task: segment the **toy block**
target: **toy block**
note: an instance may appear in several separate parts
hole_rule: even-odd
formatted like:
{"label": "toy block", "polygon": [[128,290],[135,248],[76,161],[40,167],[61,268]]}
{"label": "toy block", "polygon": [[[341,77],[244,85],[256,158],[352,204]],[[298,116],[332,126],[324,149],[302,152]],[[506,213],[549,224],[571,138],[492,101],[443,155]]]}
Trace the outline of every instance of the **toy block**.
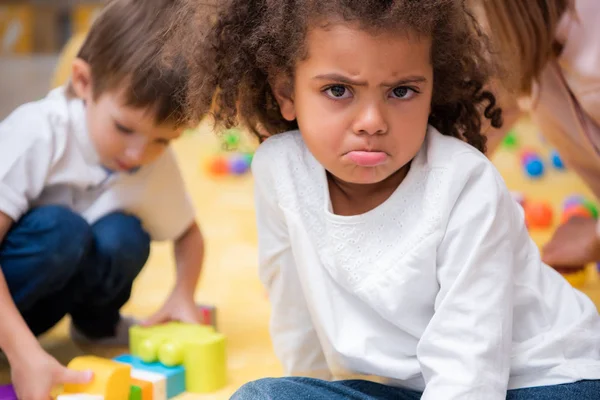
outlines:
{"label": "toy block", "polygon": [[216,330],[217,330],[216,307],[211,305],[203,305],[201,304],[197,306],[201,314],[201,320],[203,325],[207,325],[212,326]]}
{"label": "toy block", "polygon": [[185,387],[187,392],[196,393],[207,393],[215,391],[225,386],[227,381],[226,364],[225,337],[210,326],[175,322],[150,327],[134,326],[130,328],[130,349],[132,354],[147,363],[160,361],[163,365],[172,366],[183,364],[185,368]]}
{"label": "toy block", "polygon": [[105,400],[120,400],[127,399],[129,395],[131,378],[131,366],[126,364],[116,362],[111,360],[93,356],[83,356],[74,358],[68,365],[68,368],[79,371],[88,370],[92,370],[94,374],[92,381],[86,384],[65,384],[63,391],[67,394],[95,394],[104,396]]}
{"label": "toy block", "polygon": [[2,385],[4,386],[0,386],[0,400],[16,400],[18,399],[16,394],[12,385]]}
{"label": "toy block", "polygon": [[113,360],[128,364],[134,369],[147,371],[159,374],[164,376],[166,381],[166,390],[167,400],[184,392],[185,392],[185,370],[183,366],[168,367],[158,362],[150,363],[146,363],[134,356],[126,354],[117,357]]}
{"label": "toy block", "polygon": [[62,394],[58,396],[56,400],[105,400],[104,396],[100,395],[88,394]]}
{"label": "toy block", "polygon": [[142,391],[140,387],[136,385],[131,385],[130,387],[130,391],[129,400],[142,400]]}
{"label": "toy block", "polygon": [[165,376],[157,373],[144,370],[136,369],[131,369],[131,378],[135,381],[141,381],[151,384],[151,391],[150,400],[167,400],[167,393],[166,380]]}
{"label": "toy block", "polygon": [[154,400],[152,399],[153,393],[153,386],[150,382],[132,378],[131,381],[132,386],[136,386],[140,388],[141,392],[141,400]]}

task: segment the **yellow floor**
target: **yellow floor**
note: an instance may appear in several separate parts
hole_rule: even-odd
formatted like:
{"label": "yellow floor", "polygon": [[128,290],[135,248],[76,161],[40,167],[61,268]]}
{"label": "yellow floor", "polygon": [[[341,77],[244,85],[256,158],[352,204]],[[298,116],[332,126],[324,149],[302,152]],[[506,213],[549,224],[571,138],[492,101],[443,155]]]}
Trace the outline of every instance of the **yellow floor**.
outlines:
{"label": "yellow floor", "polygon": [[[271,349],[267,328],[269,305],[256,275],[257,257],[251,175],[214,179],[206,175],[200,166],[201,161],[218,150],[218,141],[206,130],[200,133],[186,135],[175,144],[185,178],[198,210],[198,218],[206,238],[207,250],[203,278],[197,293],[197,301],[211,303],[218,307],[218,327],[228,338],[229,385],[225,389],[210,395],[181,395],[179,399],[228,399],[235,389],[245,382],[259,377],[280,375],[281,369]],[[521,191],[533,199],[547,199],[555,205],[557,212],[563,199],[571,193],[590,194],[573,174],[550,170],[545,178],[535,182],[525,178],[520,169],[516,153],[502,149],[493,160],[505,177],[510,188]],[[142,317],[148,315],[158,308],[173,284],[174,270],[170,245],[158,244],[153,247],[150,261],[135,285],[131,301],[125,307],[126,312]],[[79,349],[66,336],[68,321],[64,321],[43,339],[44,346],[61,361],[66,362],[75,355],[91,352],[106,356],[116,355],[125,349]],[[523,122],[518,128],[523,140],[547,153],[549,149],[542,145],[533,126]],[[584,290],[600,305],[600,286],[596,272],[590,268],[590,279]],[[549,238],[549,231],[532,233],[540,245]],[[8,368],[5,361],[0,367],[0,377],[5,383],[9,377]]]}

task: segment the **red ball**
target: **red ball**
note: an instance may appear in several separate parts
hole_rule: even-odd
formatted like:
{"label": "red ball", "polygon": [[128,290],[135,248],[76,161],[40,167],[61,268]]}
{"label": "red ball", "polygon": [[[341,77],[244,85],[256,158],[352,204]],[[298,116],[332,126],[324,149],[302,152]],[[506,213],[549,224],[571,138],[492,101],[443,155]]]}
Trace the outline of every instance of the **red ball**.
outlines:
{"label": "red ball", "polygon": [[545,202],[526,202],[524,206],[526,225],[530,228],[535,229],[543,229],[548,228],[552,226],[553,218],[553,211],[552,207],[549,203]]}

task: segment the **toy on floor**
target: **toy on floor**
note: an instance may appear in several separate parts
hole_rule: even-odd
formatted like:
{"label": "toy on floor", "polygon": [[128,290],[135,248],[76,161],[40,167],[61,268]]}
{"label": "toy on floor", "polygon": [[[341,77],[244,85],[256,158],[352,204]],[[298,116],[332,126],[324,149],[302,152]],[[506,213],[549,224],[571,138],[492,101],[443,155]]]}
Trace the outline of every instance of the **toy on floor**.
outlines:
{"label": "toy on floor", "polygon": [[557,150],[553,150],[550,155],[551,162],[555,169],[560,170],[564,170],[565,166]]}
{"label": "toy on floor", "polygon": [[215,155],[209,158],[206,164],[207,172],[213,177],[229,175],[243,175],[249,171],[253,156],[253,152],[248,149],[242,149],[241,132],[237,129],[233,128],[220,135],[221,141],[221,153]]}
{"label": "toy on floor", "polygon": [[[197,393],[209,393],[226,386],[226,362],[225,337],[216,331],[216,308],[211,305],[197,305],[202,317],[202,325],[174,322],[150,327],[134,326],[129,330],[131,354],[123,354],[111,360],[92,356],[75,357],[67,367],[77,370],[93,370],[94,377],[91,383],[83,385],[65,385],[62,400],[94,400],[98,399],[109,400],[168,400],[184,392]],[[77,396],[92,395],[101,397],[75,397]],[[0,388],[0,400],[4,400],[3,393]],[[16,400],[15,396],[7,399]]]}
{"label": "toy on floor", "polygon": [[509,149],[514,149],[518,147],[518,143],[517,132],[514,130],[510,130],[503,139],[502,144],[503,147]]}
{"label": "toy on floor", "polygon": [[548,202],[542,201],[538,202],[529,201],[523,202],[523,206],[525,214],[525,218],[526,226],[530,229],[547,229],[551,227],[553,223],[553,211],[552,206]]}
{"label": "toy on floor", "polygon": [[0,400],[18,400],[16,394],[12,385],[2,385],[4,386],[0,386]]}
{"label": "toy on floor", "polygon": [[539,178],[543,176],[545,168],[541,158],[538,153],[531,149],[527,149],[522,151],[520,157],[522,166],[527,176],[533,179]]}
{"label": "toy on floor", "polygon": [[95,356],[83,356],[74,358],[68,365],[68,368],[79,371],[91,370],[95,373],[91,382],[86,384],[65,384],[63,390],[65,394],[93,394],[103,396],[105,400],[120,400],[129,398],[131,382],[131,366]]}
{"label": "toy on floor", "polygon": [[[183,324],[173,322],[167,324],[150,327],[133,326],[130,330],[130,351],[133,356],[146,363],[162,364],[163,368],[175,368],[179,367],[185,369],[185,390],[192,393],[208,393],[219,389],[226,385],[226,362],[225,337],[209,326]],[[134,368],[140,364],[130,359]]]}
{"label": "toy on floor", "polygon": [[584,196],[575,195],[569,197],[564,201],[563,206],[563,210],[561,218],[561,223],[563,224],[567,222],[570,218],[577,216],[589,218],[598,219],[598,208],[595,203],[583,197]]}

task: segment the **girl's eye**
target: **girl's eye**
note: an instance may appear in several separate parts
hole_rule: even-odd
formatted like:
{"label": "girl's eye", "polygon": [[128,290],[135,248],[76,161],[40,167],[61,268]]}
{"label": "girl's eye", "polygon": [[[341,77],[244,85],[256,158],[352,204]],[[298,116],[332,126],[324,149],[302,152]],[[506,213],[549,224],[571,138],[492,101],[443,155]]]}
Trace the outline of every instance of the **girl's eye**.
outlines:
{"label": "girl's eye", "polygon": [[404,86],[393,88],[392,93],[395,98],[406,100],[412,98],[416,92],[414,89]]}
{"label": "girl's eye", "polygon": [[339,85],[335,85],[329,87],[324,91],[327,95],[328,96],[333,99],[343,99],[348,98],[351,94],[351,93],[346,87]]}

